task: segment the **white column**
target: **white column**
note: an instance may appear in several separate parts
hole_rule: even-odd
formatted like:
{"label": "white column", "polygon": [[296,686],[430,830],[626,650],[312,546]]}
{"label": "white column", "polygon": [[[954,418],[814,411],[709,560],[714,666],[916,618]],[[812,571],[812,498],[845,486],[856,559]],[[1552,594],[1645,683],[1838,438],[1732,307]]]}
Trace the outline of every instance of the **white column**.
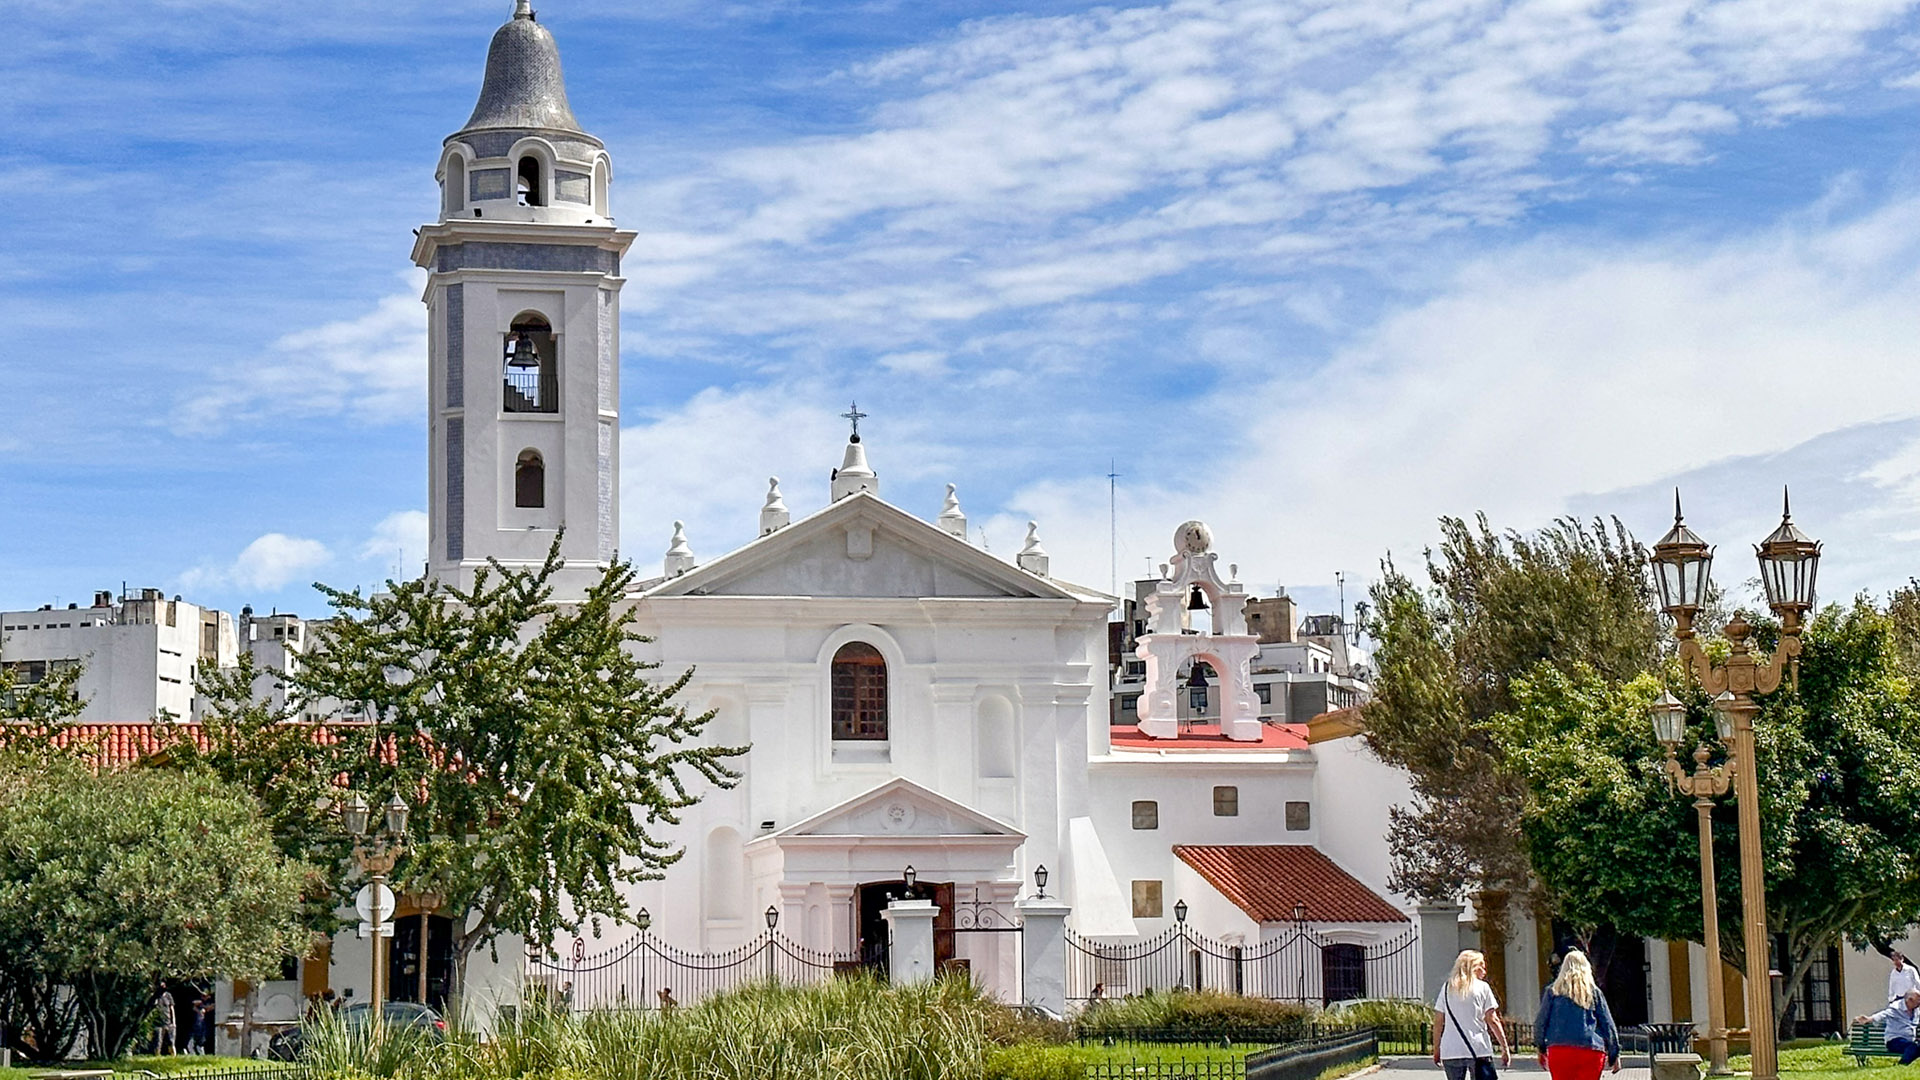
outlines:
{"label": "white column", "polygon": [[1422,990],[1423,1000],[1429,1003],[1438,998],[1439,990],[1447,977],[1460,949],[1459,918],[1463,910],[1460,904],[1423,904],[1418,907]]}
{"label": "white column", "polygon": [[1067,997],[1066,976],[1067,958],[1065,936],[1066,920],[1072,908],[1065,901],[1057,898],[1029,898],[1014,905],[1024,924],[1021,939],[1022,963],[1025,1003],[1056,1017],[1065,1018]]}
{"label": "white column", "polygon": [[938,910],[931,900],[893,900],[882,913],[890,932],[889,958],[890,980],[893,985],[907,985],[933,979],[935,972],[935,959],[933,926]]}

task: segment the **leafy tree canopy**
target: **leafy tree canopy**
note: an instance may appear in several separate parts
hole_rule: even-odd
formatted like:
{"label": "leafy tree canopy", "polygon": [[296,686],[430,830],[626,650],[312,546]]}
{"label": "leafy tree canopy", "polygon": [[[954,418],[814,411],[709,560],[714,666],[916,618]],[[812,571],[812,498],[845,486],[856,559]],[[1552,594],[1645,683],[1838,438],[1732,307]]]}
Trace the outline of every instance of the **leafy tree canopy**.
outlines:
{"label": "leafy tree canopy", "polygon": [[[1920,703],[1901,668],[1895,621],[1863,601],[1822,613],[1805,633],[1798,687],[1765,697],[1756,724],[1769,929],[1783,944],[1783,985],[1794,989],[1819,955],[1843,939],[1884,940],[1920,919]],[[1560,915],[1578,926],[1610,926],[1627,933],[1674,940],[1703,938],[1695,810],[1666,786],[1648,717],[1662,680],[1652,674],[1617,682],[1582,664],[1568,670],[1542,663],[1511,685],[1512,709],[1491,722],[1506,767],[1526,785],[1522,830],[1531,865]],[[1714,810],[1714,842],[1723,956],[1744,970],[1736,803],[1730,794]],[[1695,739],[1711,744],[1711,705],[1677,666],[1670,673],[1674,688],[1688,697]],[[1790,1018],[1784,998],[1776,1003],[1783,1027]]]}
{"label": "leafy tree canopy", "polygon": [[93,1047],[103,1056],[119,1057],[150,1008],[161,977],[260,977],[277,969],[283,956],[304,953],[311,939],[297,918],[301,869],[277,851],[249,796],[209,776],[137,771],[94,773],[70,761],[13,762],[0,780],[0,942],[13,985],[70,986]]}
{"label": "leafy tree canopy", "polygon": [[[1409,770],[1416,798],[1412,810],[1394,810],[1389,839],[1394,853],[1392,888],[1426,900],[1448,900],[1470,891],[1521,894],[1533,883],[1519,829],[1526,788],[1504,765],[1504,747],[1493,729],[1493,718],[1512,708],[1511,683],[1543,664],[1568,672],[1584,666],[1611,680],[1629,679],[1657,663],[1660,634],[1644,549],[1619,522],[1562,520],[1537,534],[1495,533],[1482,516],[1471,524],[1460,518],[1442,518],[1440,550],[1426,552],[1426,583],[1418,583],[1389,561],[1372,593],[1374,611],[1367,630],[1376,639],[1374,697],[1363,709],[1370,747],[1381,759]],[[1504,913],[1487,909],[1482,917],[1496,924]]]}
{"label": "leafy tree canopy", "polygon": [[[471,952],[505,932],[547,943],[593,919],[628,917],[622,885],[656,877],[682,854],[655,834],[704,794],[704,785],[730,787],[739,777],[726,763],[745,749],[699,745],[709,715],[690,716],[674,699],[692,672],[661,684],[648,676],[657,666],[637,659],[629,593],[637,577],[630,563],[612,565],[577,604],[555,605],[551,580],[561,566],[557,540],[542,567],[483,569],[466,592],[429,580],[393,583],[374,596],[323,588],[336,612],[291,680],[301,708],[360,722],[333,726],[334,739],[315,741],[325,777],[341,776],[376,805],[397,791],[414,806],[408,852],[395,874],[401,885],[442,895],[451,910],[468,914],[456,924],[456,962],[462,980]],[[281,817],[298,816],[293,796]],[[310,826],[283,825],[287,835]]]}

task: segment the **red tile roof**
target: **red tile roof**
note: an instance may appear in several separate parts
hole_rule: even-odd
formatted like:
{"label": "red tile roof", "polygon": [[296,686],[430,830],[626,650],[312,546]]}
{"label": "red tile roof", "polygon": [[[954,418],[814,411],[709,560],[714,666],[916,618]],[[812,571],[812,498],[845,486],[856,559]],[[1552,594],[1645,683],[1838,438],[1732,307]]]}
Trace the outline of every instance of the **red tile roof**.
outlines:
{"label": "red tile roof", "polygon": [[168,746],[184,739],[205,747],[205,734],[201,724],[189,722],[169,723],[138,722],[131,723],[74,724],[55,738],[55,745],[93,747],[85,757],[96,768],[125,768],[147,760]]}
{"label": "red tile roof", "polygon": [[1304,845],[1175,845],[1174,853],[1256,922],[1292,922],[1296,904],[1305,904],[1305,921],[1323,923],[1408,922],[1407,916],[1338,866],[1315,847]]}
{"label": "red tile roof", "polygon": [[1110,730],[1111,742],[1114,749],[1135,750],[1193,751],[1264,751],[1305,749],[1308,745],[1306,725],[1263,724],[1262,737],[1258,742],[1233,740],[1226,737],[1218,724],[1196,724],[1181,730],[1176,739],[1152,738],[1141,733],[1137,725],[1114,726]]}

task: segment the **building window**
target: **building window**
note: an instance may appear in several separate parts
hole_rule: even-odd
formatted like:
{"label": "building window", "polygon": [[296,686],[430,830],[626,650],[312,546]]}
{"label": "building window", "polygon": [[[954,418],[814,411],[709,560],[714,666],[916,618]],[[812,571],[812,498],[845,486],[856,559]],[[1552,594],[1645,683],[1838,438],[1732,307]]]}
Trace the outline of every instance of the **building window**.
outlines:
{"label": "building window", "polygon": [[515,506],[522,508],[541,508],[545,507],[544,490],[544,465],[540,454],[536,450],[529,449],[521,452],[516,463],[515,472]]}
{"label": "building window", "polygon": [[851,642],[838,649],[831,664],[832,736],[834,740],[886,740],[888,735],[887,671],[884,659],[876,648],[863,642]]}
{"label": "building window", "polygon": [[1120,697],[1120,709],[1123,714],[1137,714],[1140,694],[1125,694]]}
{"label": "building window", "polygon": [[1146,662],[1143,660],[1128,660],[1125,665],[1125,672],[1127,676],[1144,678],[1146,674]]}
{"label": "building window", "polygon": [[1136,880],[1131,883],[1132,897],[1132,917],[1137,918],[1163,918],[1163,883],[1158,880]]}
{"label": "building window", "polygon": [[1311,829],[1311,807],[1309,802],[1303,801],[1288,801],[1285,805],[1285,828],[1289,831],[1305,831]]}
{"label": "building window", "polygon": [[545,194],[542,187],[542,171],[540,159],[528,154],[520,159],[517,168],[517,201],[520,206],[546,206]]}
{"label": "building window", "polygon": [[1255,690],[1258,701],[1262,704],[1271,704],[1272,698],[1272,683],[1262,683],[1256,685]]}
{"label": "building window", "polygon": [[1195,712],[1205,712],[1208,708],[1208,687],[1203,686],[1189,687],[1189,708]]}
{"label": "building window", "polygon": [[1132,803],[1132,828],[1136,830],[1154,830],[1158,828],[1158,805],[1156,801],[1148,800],[1137,800]]}
{"label": "building window", "polygon": [[1213,791],[1213,812],[1216,817],[1235,817],[1239,815],[1238,786],[1214,786]]}
{"label": "building window", "polygon": [[557,388],[557,347],[551,326],[545,318],[535,313],[524,313],[514,320],[505,339],[503,353],[503,411],[511,413],[553,413],[558,411]]}

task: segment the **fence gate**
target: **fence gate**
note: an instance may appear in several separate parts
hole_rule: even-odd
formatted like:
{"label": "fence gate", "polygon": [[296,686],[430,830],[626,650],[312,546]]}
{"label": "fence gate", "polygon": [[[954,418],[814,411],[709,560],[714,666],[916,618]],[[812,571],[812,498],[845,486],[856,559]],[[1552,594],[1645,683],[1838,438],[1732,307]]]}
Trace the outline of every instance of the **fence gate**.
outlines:
{"label": "fence gate", "polygon": [[1419,998],[1417,928],[1410,928],[1388,940],[1367,945],[1336,941],[1305,924],[1293,924],[1273,939],[1253,944],[1230,944],[1199,934],[1182,922],[1156,935],[1138,940],[1098,940],[1067,932],[1068,998],[1080,1002],[1174,989],[1209,990],[1322,1006],[1356,998]]}
{"label": "fence gate", "polygon": [[1017,914],[1007,906],[991,903],[975,886],[965,900],[956,897],[944,921],[950,921],[953,942],[951,968],[968,972],[973,981],[989,995],[1006,1004],[1018,1005],[1025,1003],[1022,958],[1023,926]]}

